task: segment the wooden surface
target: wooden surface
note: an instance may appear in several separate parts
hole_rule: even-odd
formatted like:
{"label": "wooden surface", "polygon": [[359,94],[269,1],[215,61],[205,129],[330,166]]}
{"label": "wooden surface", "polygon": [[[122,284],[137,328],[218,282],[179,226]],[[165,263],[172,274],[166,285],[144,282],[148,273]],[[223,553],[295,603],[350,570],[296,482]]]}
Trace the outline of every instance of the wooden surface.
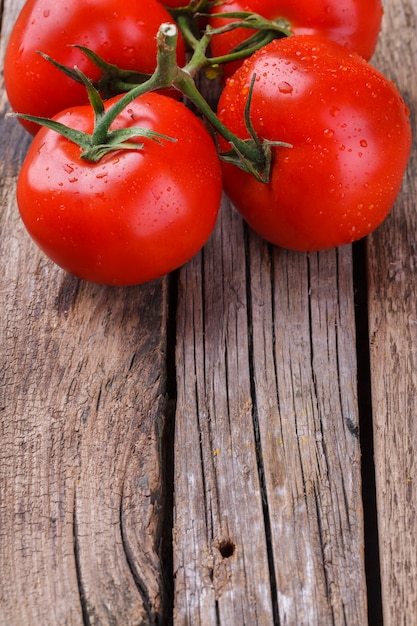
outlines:
{"label": "wooden surface", "polygon": [[[416,154],[413,150],[403,189],[391,216],[376,233],[357,245],[319,254],[294,254],[269,246],[248,230],[224,198],[217,228],[204,250],[173,276],[134,288],[112,289],[79,282],[52,265],[31,242],[18,218],[14,185],[30,139],[15,120],[3,119],[8,107],[4,89],[1,93],[0,341],[2,358],[0,400],[0,626],[112,625],[239,626],[415,625],[417,621],[416,415],[417,291]],[[386,1],[383,30],[373,62],[398,84],[410,108],[414,129],[416,125],[417,77],[416,0]],[[3,1],[1,55],[22,0]]]}

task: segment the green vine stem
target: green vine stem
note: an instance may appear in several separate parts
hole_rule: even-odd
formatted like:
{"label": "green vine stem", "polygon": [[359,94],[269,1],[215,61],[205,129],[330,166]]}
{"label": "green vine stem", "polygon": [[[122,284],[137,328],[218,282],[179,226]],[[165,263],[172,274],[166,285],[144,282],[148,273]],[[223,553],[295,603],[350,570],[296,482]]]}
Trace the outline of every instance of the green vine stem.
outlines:
{"label": "green vine stem", "polygon": [[[243,60],[275,39],[292,36],[290,24],[286,19],[280,18],[269,20],[258,14],[249,12],[228,12],[220,14],[211,14],[211,17],[229,18],[231,21],[223,26],[216,29],[208,26],[202,36],[198,38],[193,31],[194,18],[186,13],[179,13],[175,18],[182,35],[189,46],[194,51],[188,66],[189,71],[193,74],[205,67],[213,67],[232,62]],[[243,28],[256,31],[236,48],[224,56],[210,57],[206,54],[211,38],[215,35],[220,35],[238,28]]]}
{"label": "green vine stem", "polygon": [[281,142],[261,141],[255,134],[249,119],[250,107],[251,89],[249,93],[248,104],[246,108],[246,124],[252,139],[242,140],[232,133],[219,119],[196,86],[192,75],[197,63],[194,57],[184,68],[179,68],[176,61],[176,50],[178,34],[178,30],[175,25],[167,23],[161,25],[157,37],[158,50],[156,71],[149,80],[126,93],[99,121],[93,134],[94,140],[99,142],[103,140],[110,125],[123,109],[127,106],[137,97],[148,91],[166,88],[173,86],[186,96],[197,108],[218,134],[222,136],[231,146],[231,150],[227,155],[226,159],[242,169],[249,172],[262,182],[268,182],[271,159],[271,145],[289,146]]}
{"label": "green vine stem", "polygon": [[[156,70],[149,79],[126,92],[119,100],[106,110],[97,90],[89,80],[79,71],[75,70],[79,78],[85,85],[88,91],[90,101],[95,113],[95,125],[91,135],[67,127],[55,121],[24,114],[15,113],[11,115],[51,128],[71,140],[82,148],[82,158],[94,162],[98,161],[104,154],[116,149],[140,149],[143,145],[129,142],[132,137],[148,136],[144,129],[137,128],[110,130],[111,124],[134,99],[148,92],[174,87],[187,97],[212,126],[214,130],[230,144],[230,150],[220,157],[254,175],[260,182],[268,183],[271,161],[271,147],[276,145],[287,146],[288,144],[261,139],[255,134],[250,119],[250,105],[254,79],[252,82],[245,113],[246,124],[250,139],[240,139],[229,130],[219,119],[198,89],[192,76],[204,59],[199,57],[199,53],[194,54],[189,64],[182,68],[178,67],[176,57],[178,30],[177,25],[170,23],[165,23],[160,26],[157,37],[157,63]],[[155,133],[150,137],[158,141],[162,138],[168,140],[175,140]]]}

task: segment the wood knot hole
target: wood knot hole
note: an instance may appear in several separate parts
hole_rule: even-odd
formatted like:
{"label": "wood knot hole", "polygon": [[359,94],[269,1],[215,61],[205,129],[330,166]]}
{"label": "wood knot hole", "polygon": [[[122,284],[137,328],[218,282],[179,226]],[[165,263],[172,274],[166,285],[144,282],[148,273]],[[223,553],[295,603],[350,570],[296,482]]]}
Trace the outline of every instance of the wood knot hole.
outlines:
{"label": "wood knot hole", "polygon": [[226,539],[221,541],[218,546],[221,556],[226,559],[232,557],[235,551],[235,544],[230,539]]}

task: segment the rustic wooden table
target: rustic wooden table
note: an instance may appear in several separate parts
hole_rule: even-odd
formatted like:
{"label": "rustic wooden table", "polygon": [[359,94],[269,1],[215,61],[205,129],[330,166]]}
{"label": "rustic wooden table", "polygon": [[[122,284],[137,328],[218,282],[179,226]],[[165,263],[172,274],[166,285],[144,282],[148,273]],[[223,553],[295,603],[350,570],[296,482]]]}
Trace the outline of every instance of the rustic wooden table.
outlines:
{"label": "rustic wooden table", "polygon": [[[205,250],[174,275],[137,288],[115,289],[80,282],[53,266],[30,241],[16,213],[15,182],[30,139],[17,122],[1,118],[1,283],[0,576],[0,626],[156,625],[225,626],[258,625],[417,625],[417,456],[417,281],[416,150],[412,155],[401,195],[385,224],[364,242],[321,254],[295,254],[268,246],[245,227],[225,198],[217,228]],[[373,62],[398,85],[411,110],[412,124],[416,125],[417,81],[417,0],[386,0],[383,30]],[[0,55],[23,0],[3,0]],[[8,111],[6,95],[1,91],[1,111]]]}

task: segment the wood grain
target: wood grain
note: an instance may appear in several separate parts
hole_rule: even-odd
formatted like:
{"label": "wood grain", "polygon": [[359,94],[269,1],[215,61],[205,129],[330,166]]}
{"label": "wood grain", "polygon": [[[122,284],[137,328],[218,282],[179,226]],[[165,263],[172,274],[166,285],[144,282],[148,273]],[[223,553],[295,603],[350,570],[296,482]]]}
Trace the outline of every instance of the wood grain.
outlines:
{"label": "wood grain", "polygon": [[[3,119],[8,106],[4,89],[0,93],[0,305],[0,626],[76,625],[270,626],[378,626],[372,611],[368,615],[368,582],[380,577],[364,559],[365,540],[362,494],[360,412],[358,408],[353,266],[351,247],[319,254],[292,254],[269,246],[249,231],[225,197],[215,232],[205,249],[173,277],[122,290],[79,282],[52,265],[30,241],[19,218],[15,198],[16,179],[30,139],[15,120]],[[368,307],[356,311],[368,319],[378,523],[384,626],[414,625],[417,611],[416,445],[417,344],[416,249],[416,154],[414,146],[404,186],[391,216],[367,241]],[[383,29],[374,63],[398,85],[409,106],[415,132],[417,96],[417,0],[386,1]],[[24,0],[3,0],[0,59],[10,31]],[[170,284],[177,295],[176,338],[169,336],[173,332]],[[170,430],[176,393],[174,440],[164,434]],[[362,466],[372,472],[372,459]],[[173,486],[170,459],[174,455]],[[176,341],[175,364],[171,352]]]}
{"label": "wood grain", "polygon": [[[1,307],[0,342],[1,347],[0,546],[1,579],[0,594],[0,623],[5,626],[75,624],[155,624],[164,613],[164,583],[160,557],[165,507],[161,466],[161,443],[166,411],[166,339],[167,297],[165,280],[130,289],[113,289],[82,283],[60,271],[43,256],[27,236],[19,218],[15,200],[15,181],[30,138],[16,121],[1,118],[1,228],[0,253],[2,261],[0,281]],[[7,32],[21,2],[5,2],[3,10],[3,38]],[[5,92],[1,92],[1,111],[7,111]]]}
{"label": "wood grain", "polygon": [[272,558],[274,563],[280,624],[365,624],[367,615],[363,554],[363,530],[356,388],[355,327],[353,303],[351,247],[320,254],[301,255],[273,249],[268,267],[265,258],[268,248],[253,236],[251,243],[251,300],[254,365],[254,391],[271,532]]}
{"label": "wood grain", "polygon": [[[363,553],[360,462],[356,392],[355,325],[353,306],[352,265],[350,248],[318,255],[303,255],[274,250],[244,229],[241,220],[225,200],[219,225],[204,253],[181,272],[178,318],[178,398],[177,402],[174,543],[175,592],[175,624],[313,624],[366,623],[367,615]],[[225,556],[218,547],[225,543],[232,548]]]}
{"label": "wood grain", "polygon": [[[416,496],[417,474],[416,460],[417,448],[417,361],[417,299],[416,295],[417,273],[416,237],[417,229],[416,204],[416,154],[414,141],[412,153],[402,192],[389,218],[368,241],[367,253],[369,270],[369,315],[372,387],[378,515],[384,625],[415,624],[417,612],[417,515]],[[398,86],[409,106],[414,134],[416,133],[417,71],[417,45],[416,41],[417,5],[413,0],[400,0],[393,3],[385,3],[384,27],[375,62]]]}

